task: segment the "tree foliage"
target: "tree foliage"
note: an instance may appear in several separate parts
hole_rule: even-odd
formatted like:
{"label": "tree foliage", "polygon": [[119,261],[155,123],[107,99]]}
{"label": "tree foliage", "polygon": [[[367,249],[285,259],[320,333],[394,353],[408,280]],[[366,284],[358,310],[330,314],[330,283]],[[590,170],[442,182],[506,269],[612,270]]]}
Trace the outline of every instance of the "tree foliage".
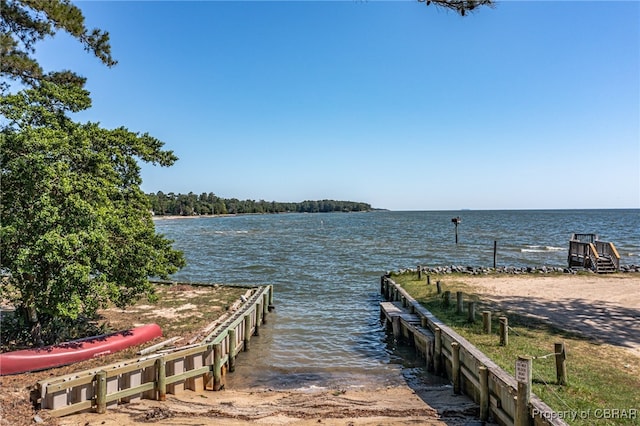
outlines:
{"label": "tree foliage", "polygon": [[14,304],[25,326],[30,328],[33,343],[42,344],[61,337],[46,331],[79,317],[91,317],[99,307],[111,304],[123,308],[145,295],[151,297],[154,293],[148,277],[166,277],[184,265],[183,254],[171,248],[171,242],[155,232],[148,199],[141,190],[139,160],[170,167],[177,159],[173,153],[162,149],[163,143],[149,135],[132,132],[125,128],[105,129],[94,123],[77,123],[68,117],[69,112],[81,111],[91,105],[90,95],[84,88],[85,79],[69,71],[44,73],[32,56],[35,42],[60,30],[66,31],[79,40],[107,65],[112,65],[107,32],[85,29],[81,12],[66,0],[20,1],[0,0],[0,45],[2,56],[0,72],[3,78],[20,80],[27,88],[15,94],[8,94],[9,85],[5,83],[0,101],[0,113],[4,119],[0,134],[1,176],[0,201],[0,269],[5,276],[0,295]]}
{"label": "tree foliage", "polygon": [[155,215],[178,215],[183,216],[221,214],[251,214],[296,212],[303,213],[352,212],[372,211],[371,205],[363,202],[328,200],[306,201],[297,203],[269,201],[241,200],[235,198],[227,199],[218,197],[213,193],[204,193],[197,195],[193,193],[184,194],[164,193],[159,190],[156,194],[152,193],[147,194],[153,211]]}
{"label": "tree foliage", "polygon": [[[60,82],[59,78],[69,77],[70,73],[45,73],[34,57],[36,43],[48,37],[54,36],[58,31],[65,31],[79,41],[87,51],[91,52],[107,66],[114,66],[116,62],[111,55],[108,33],[97,29],[90,30],[86,28],[81,10],[74,5],[68,0],[0,0],[0,75],[19,81],[28,86],[33,86],[42,81]],[[3,91],[8,89],[8,82],[2,81],[2,87]]]}
{"label": "tree foliage", "polygon": [[439,7],[447,9],[453,10],[463,16],[464,16],[469,12],[471,12],[482,6],[488,6],[490,7],[494,5],[494,0],[417,0],[420,2],[424,3],[428,6],[432,4]]}

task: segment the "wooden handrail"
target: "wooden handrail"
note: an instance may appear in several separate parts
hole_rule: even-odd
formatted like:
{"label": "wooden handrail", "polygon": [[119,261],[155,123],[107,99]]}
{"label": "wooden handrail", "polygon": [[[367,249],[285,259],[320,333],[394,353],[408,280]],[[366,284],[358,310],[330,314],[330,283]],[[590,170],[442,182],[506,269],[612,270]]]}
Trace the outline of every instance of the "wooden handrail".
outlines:
{"label": "wooden handrail", "polygon": [[613,243],[608,243],[612,256],[612,262],[614,263],[616,270],[620,270],[620,256],[618,252]]}

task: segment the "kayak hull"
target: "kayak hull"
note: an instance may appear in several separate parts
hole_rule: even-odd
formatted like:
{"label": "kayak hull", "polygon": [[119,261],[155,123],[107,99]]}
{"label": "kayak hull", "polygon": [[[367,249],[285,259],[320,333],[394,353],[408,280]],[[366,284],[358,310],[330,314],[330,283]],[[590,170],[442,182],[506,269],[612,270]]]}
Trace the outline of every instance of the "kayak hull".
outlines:
{"label": "kayak hull", "polygon": [[90,337],[40,348],[36,348],[10,352],[0,354],[0,375],[7,375],[42,370],[65,365],[113,353],[137,345],[144,343],[162,335],[162,330],[156,323],[142,326],[105,335]]}

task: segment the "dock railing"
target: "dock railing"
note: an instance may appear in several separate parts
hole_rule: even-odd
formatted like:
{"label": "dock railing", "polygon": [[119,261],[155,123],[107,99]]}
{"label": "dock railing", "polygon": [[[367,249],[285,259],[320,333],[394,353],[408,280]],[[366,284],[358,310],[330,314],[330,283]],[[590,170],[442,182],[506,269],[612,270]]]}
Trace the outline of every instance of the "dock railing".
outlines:
{"label": "dock railing", "polygon": [[615,266],[616,270],[620,270],[620,256],[618,252],[613,243],[609,242],[599,241],[595,242],[596,251],[601,255],[609,258]]}
{"label": "dock railing", "polygon": [[[505,371],[467,340],[441,321],[412,297],[388,276],[381,276],[381,292],[387,300],[400,302],[400,306],[407,308],[409,313],[417,315],[420,319],[420,326],[408,324],[399,315],[394,326],[394,334],[399,326],[398,333],[409,335],[427,346],[418,349],[425,354],[428,369],[447,376],[453,382],[454,392],[464,393],[480,405],[481,420],[485,421],[490,416],[501,425],[527,424],[536,425],[566,426],[565,422],[546,404],[536,394],[531,394],[527,410],[528,415],[526,419],[518,419],[517,408],[518,383],[515,378]],[[433,335],[416,337],[421,328],[429,331]]]}
{"label": "dock railing", "polygon": [[[577,234],[573,233],[569,242],[568,265],[570,267],[576,266],[600,272],[601,261],[605,265],[609,262],[615,271],[620,270],[620,257],[618,252],[613,243],[599,240],[597,234]],[[606,266],[602,268],[605,272],[611,272],[610,267]]]}
{"label": "dock railing", "polygon": [[186,390],[200,391],[205,390],[219,390],[223,387],[226,371],[234,372],[236,356],[241,352],[249,350],[251,336],[257,333],[261,323],[266,322],[266,317],[273,302],[273,286],[254,287],[253,293],[233,315],[217,327],[199,343],[171,352],[158,353],[64,376],[43,380],[37,383],[38,400],[42,409],[47,409],[49,414],[57,417],[85,411],[105,413],[108,408],[122,402],[128,402],[138,399],[146,399],[165,400],[167,393],[178,394]]}

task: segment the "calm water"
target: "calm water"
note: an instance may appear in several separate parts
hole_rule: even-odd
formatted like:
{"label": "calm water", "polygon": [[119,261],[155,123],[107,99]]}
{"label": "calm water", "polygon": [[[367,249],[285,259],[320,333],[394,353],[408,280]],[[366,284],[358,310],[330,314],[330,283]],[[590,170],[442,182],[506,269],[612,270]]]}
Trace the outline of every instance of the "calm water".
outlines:
{"label": "calm water", "polygon": [[[410,354],[404,354],[387,337],[379,320],[379,277],[386,271],[425,265],[493,266],[493,241],[498,243],[497,266],[565,266],[570,233],[598,233],[601,240],[614,242],[621,256],[621,264],[640,264],[640,209],[624,210],[400,212],[258,215],[180,220],[158,220],[156,229],[175,241],[175,246],[185,252],[188,266],[173,276],[174,281],[274,285],[276,311],[269,316],[267,326],[262,328],[260,337],[253,339],[250,351],[240,355],[236,372],[227,377],[231,387],[255,386],[274,388],[303,388],[390,385],[418,374]],[[462,220],[458,228],[459,244],[455,244],[455,229],[450,220],[458,215]],[[436,380],[422,375],[422,380]]]}

